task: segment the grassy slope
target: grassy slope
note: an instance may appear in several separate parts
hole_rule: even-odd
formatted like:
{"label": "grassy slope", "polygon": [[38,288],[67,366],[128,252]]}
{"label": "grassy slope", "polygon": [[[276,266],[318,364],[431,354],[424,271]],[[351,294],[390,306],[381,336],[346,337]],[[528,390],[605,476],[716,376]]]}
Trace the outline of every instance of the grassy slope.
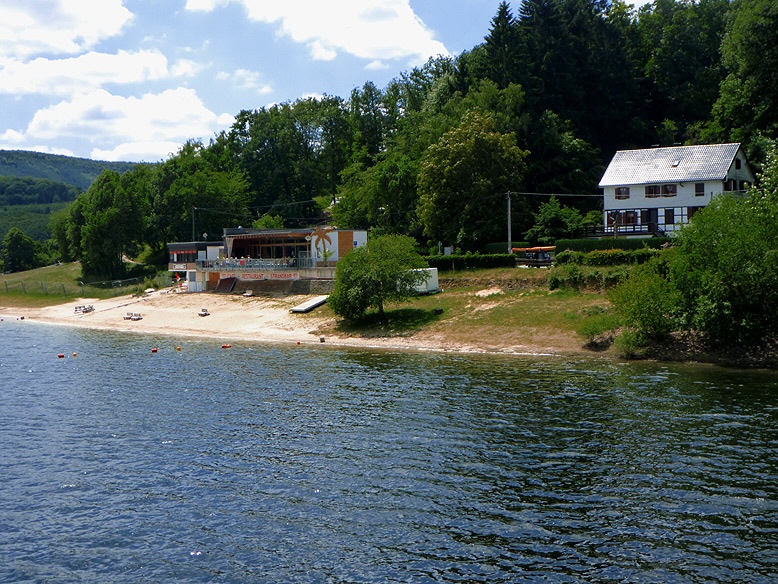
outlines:
{"label": "grassy slope", "polygon": [[[549,272],[545,270],[501,269],[497,270],[477,270],[452,273],[442,273],[440,278],[442,293],[414,298],[410,302],[387,306],[388,323],[381,323],[374,317],[356,325],[341,321],[321,333],[334,332],[356,336],[374,337],[389,336],[411,336],[434,343],[450,343],[497,350],[529,346],[570,351],[580,350],[586,341],[578,332],[586,320],[610,308],[610,302],[598,292],[550,291],[546,282]],[[442,309],[442,314],[435,315],[435,309]]]}
{"label": "grassy slope", "polygon": [[100,287],[81,284],[81,267],[79,262],[59,264],[22,272],[3,274],[0,283],[0,306],[13,307],[39,307],[66,303],[77,297],[108,298],[140,292],[146,285],[139,279],[137,283],[123,286]]}

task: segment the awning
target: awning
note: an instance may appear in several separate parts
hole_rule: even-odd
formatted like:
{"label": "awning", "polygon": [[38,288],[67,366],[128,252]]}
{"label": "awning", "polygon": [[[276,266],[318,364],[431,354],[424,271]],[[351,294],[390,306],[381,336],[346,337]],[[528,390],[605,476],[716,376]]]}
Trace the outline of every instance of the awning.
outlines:
{"label": "awning", "polygon": [[230,235],[224,236],[229,240],[253,240],[276,239],[304,239],[306,237],[311,235],[311,231],[304,231],[302,232],[272,233],[258,233],[250,234]]}

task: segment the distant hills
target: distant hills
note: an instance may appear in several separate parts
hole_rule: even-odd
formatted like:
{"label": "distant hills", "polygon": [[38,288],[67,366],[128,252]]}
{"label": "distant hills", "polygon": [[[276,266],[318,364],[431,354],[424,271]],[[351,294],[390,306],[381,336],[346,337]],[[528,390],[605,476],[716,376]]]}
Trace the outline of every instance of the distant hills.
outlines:
{"label": "distant hills", "polygon": [[83,191],[87,190],[96,177],[107,169],[122,173],[132,168],[136,163],[122,162],[98,161],[68,156],[18,150],[0,150],[0,176],[41,179],[59,182],[74,186]]}
{"label": "distant hills", "polygon": [[51,237],[50,220],[52,213],[62,209],[82,192],[87,190],[97,176],[107,169],[123,172],[132,168],[136,163],[99,161],[67,156],[17,150],[0,150],[0,247],[7,232],[13,227],[19,228],[34,239],[43,241]]}

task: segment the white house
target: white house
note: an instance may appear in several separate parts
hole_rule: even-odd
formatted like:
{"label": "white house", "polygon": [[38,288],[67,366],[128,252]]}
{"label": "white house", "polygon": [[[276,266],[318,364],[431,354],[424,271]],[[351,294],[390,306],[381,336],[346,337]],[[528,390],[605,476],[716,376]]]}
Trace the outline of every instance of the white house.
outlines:
{"label": "white house", "polygon": [[739,143],[680,146],[618,151],[609,164],[599,184],[604,193],[604,218],[605,232],[617,235],[644,235],[672,233],[689,221],[696,211],[706,206],[715,196],[726,193],[742,196],[755,179]]}

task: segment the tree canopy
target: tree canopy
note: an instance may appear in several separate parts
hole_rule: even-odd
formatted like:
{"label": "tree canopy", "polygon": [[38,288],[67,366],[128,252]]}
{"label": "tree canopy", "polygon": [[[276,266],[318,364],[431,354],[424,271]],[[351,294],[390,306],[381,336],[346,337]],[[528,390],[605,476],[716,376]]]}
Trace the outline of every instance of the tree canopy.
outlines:
{"label": "tree canopy", "polygon": [[429,148],[423,160],[419,177],[419,216],[425,227],[425,234],[434,241],[454,242],[464,250],[475,250],[480,245],[498,240],[506,229],[507,192],[520,190],[524,179],[526,152],[517,147],[514,135],[497,132],[492,117],[474,111],[466,114],[459,125],[448,132],[435,144]]}
{"label": "tree canopy", "polygon": [[414,287],[425,280],[425,273],[414,270],[428,266],[415,249],[416,243],[411,237],[395,234],[374,237],[369,240],[367,245],[356,248],[339,260],[336,270],[334,289],[327,302],[336,314],[349,319],[358,319],[363,317],[369,309],[377,309],[380,319],[385,320],[385,303],[392,301],[399,302],[407,299],[415,293]]}
{"label": "tree canopy", "polygon": [[18,228],[13,228],[8,231],[2,242],[3,252],[3,269],[7,272],[15,272],[27,270],[36,267],[36,242],[30,237],[26,235]]}
{"label": "tree canopy", "polygon": [[[162,164],[124,168],[121,181],[99,179],[71,205],[67,218],[57,217],[50,227],[61,257],[80,258],[84,250],[97,247],[88,240],[102,236],[97,222],[108,222],[113,202],[141,213],[130,242],[125,236],[110,257],[144,246],[160,251],[166,242],[220,234],[222,228],[280,217],[286,228],[328,224],[412,236],[422,245],[442,243],[473,251],[506,238],[506,192],[512,192],[512,233],[521,238],[533,225],[533,217],[553,193],[583,214],[600,208],[595,197],[564,198],[565,194],[598,194],[598,180],[615,150],[661,144],[742,141],[750,161],[759,169],[768,140],[777,138],[775,83],[778,10],[770,0],[657,0],[636,10],[622,0],[525,0],[514,14],[508,2],[500,2],[480,44],[453,57],[441,56],[397,75],[383,88],[368,80],[345,97],[322,96],[237,112],[233,126],[205,143],[189,142]],[[43,185],[25,191],[23,201],[36,198]],[[13,196],[23,196],[17,182]],[[113,218],[122,225],[124,211]]]}

